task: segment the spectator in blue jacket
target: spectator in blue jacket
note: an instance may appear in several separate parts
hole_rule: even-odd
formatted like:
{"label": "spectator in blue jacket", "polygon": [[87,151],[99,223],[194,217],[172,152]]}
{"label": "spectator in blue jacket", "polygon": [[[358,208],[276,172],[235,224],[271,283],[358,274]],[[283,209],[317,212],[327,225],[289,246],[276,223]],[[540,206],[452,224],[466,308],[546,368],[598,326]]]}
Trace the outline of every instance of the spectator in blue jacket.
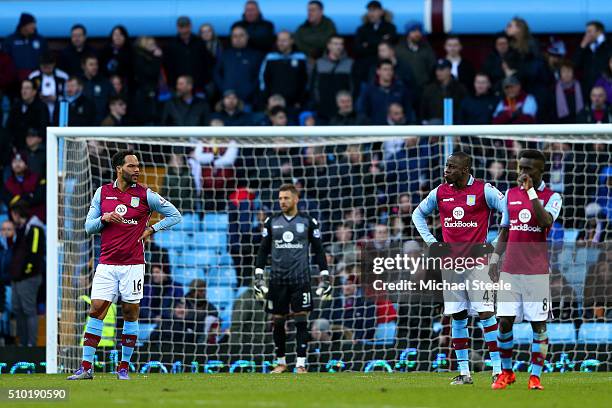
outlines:
{"label": "spectator in blue jacket", "polygon": [[612,166],[607,166],[601,173],[599,179],[599,184],[596,201],[599,205],[609,221],[612,219]]}
{"label": "spectator in blue jacket", "polygon": [[497,98],[491,92],[491,82],[487,74],[483,73],[477,73],[474,79],[474,93],[467,96],[461,103],[459,119],[461,124],[469,124],[474,125],[487,124],[491,124],[493,113],[497,104]]}
{"label": "spectator in blue jacket", "polygon": [[34,16],[28,13],[22,13],[14,33],[8,36],[5,40],[3,48],[6,53],[10,55],[16,66],[19,80],[25,79],[34,70],[38,68],[40,58],[43,53],[47,51],[47,44],[46,39],[37,32],[36,20]]}
{"label": "spectator in blue jacket", "polygon": [[233,89],[242,101],[251,106],[255,100],[255,96],[257,88],[258,75],[262,57],[261,53],[253,49],[247,47],[248,41],[248,33],[241,25],[235,25],[231,32],[231,47],[223,52],[220,60],[218,61],[215,72],[215,83],[222,94],[225,90]]}
{"label": "spectator in blue jacket", "polygon": [[408,123],[412,123],[414,117],[411,105],[411,99],[409,91],[404,84],[394,78],[394,68],[393,63],[389,60],[382,60],[377,63],[376,78],[374,83],[367,84],[362,89],[358,102],[358,107],[357,111],[365,115],[369,118],[372,125],[382,125],[387,124],[387,111],[390,104],[395,102],[403,106],[405,115]]}
{"label": "spectator in blue jacket", "polygon": [[183,289],[173,281],[167,270],[168,266],[161,264],[153,264],[151,267],[151,272],[148,279],[145,283],[143,291],[143,298],[140,304],[140,315],[141,319],[157,323],[164,319],[170,318],[173,310],[175,301],[182,299],[183,295]]}
{"label": "spectator in blue jacket", "polygon": [[106,116],[108,112],[108,103],[109,99],[113,93],[113,87],[108,79],[99,74],[99,67],[98,58],[94,55],[89,55],[84,57],[83,62],[83,70],[84,74],[83,79],[83,94],[94,103],[96,112],[96,123],[101,122]]}

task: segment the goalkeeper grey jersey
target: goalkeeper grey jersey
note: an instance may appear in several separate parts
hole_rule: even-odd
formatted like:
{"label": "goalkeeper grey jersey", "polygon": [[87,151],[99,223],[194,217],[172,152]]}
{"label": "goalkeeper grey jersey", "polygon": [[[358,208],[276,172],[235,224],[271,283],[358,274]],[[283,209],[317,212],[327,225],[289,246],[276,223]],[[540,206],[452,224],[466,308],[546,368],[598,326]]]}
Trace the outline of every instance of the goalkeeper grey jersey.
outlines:
{"label": "goalkeeper grey jersey", "polygon": [[261,245],[257,256],[256,267],[264,270],[268,257],[271,253],[271,265],[270,282],[277,284],[299,284],[310,283],[310,261],[309,246],[312,245],[313,252],[320,270],[328,270],[322,244],[320,228],[317,220],[299,211],[291,220],[281,213],[273,215],[265,220]]}

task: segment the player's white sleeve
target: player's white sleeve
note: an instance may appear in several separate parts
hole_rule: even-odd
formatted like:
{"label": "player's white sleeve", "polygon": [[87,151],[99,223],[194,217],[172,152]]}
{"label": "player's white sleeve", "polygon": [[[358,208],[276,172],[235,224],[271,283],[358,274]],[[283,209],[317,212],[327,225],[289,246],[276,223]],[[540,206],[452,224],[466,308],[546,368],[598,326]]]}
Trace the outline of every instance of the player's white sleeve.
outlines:
{"label": "player's white sleeve", "polygon": [[560,213],[562,205],[562,199],[559,193],[554,193],[550,198],[547,203],[544,209],[552,215],[553,221],[554,223],[558,217]]}
{"label": "player's white sleeve", "polygon": [[494,209],[503,214],[505,208],[504,201],[504,194],[498,190],[494,185],[493,187],[490,183],[486,183],[484,189],[485,199],[489,208]]}
{"label": "player's white sleeve", "polygon": [[148,205],[151,210],[161,214],[165,217],[151,227],[157,232],[158,231],[167,229],[182,221],[182,216],[173,204],[163,198],[158,194],[147,188],[147,199]]}
{"label": "player's white sleeve", "polygon": [[430,231],[427,224],[426,217],[430,215],[434,210],[438,208],[437,203],[437,191],[438,187],[435,187],[428,195],[418,206],[413,212],[412,217],[412,221],[424,241],[428,244],[438,242]]}
{"label": "player's white sleeve", "polygon": [[85,225],[85,229],[87,234],[94,234],[100,232],[104,226],[102,222],[101,205],[101,186],[96,191],[92,199],[88,213],[86,219]]}
{"label": "player's white sleeve", "polygon": [[507,228],[510,226],[509,217],[508,204],[507,202],[508,192],[507,190],[502,201],[502,219],[500,223],[501,228],[502,227]]}

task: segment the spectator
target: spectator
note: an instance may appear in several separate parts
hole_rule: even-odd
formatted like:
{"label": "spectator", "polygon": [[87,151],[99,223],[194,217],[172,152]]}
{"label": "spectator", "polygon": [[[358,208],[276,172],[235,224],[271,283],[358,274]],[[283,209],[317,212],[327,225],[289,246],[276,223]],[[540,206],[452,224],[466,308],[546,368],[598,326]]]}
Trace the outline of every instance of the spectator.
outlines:
{"label": "spectator", "polygon": [[205,166],[201,168],[202,189],[205,211],[224,211],[226,204],[228,193],[235,188],[235,165],[239,152],[238,144],[232,140],[226,147],[206,147],[203,145],[198,145],[194,153],[196,159],[200,166]]}
{"label": "spectator", "polygon": [[86,55],[83,60],[83,70],[84,74],[83,79],[83,94],[94,103],[96,113],[95,118],[97,124],[104,119],[108,110],[108,102],[113,90],[112,86],[107,78],[99,74],[99,69],[98,58],[94,55]]}
{"label": "spectator", "polygon": [[31,347],[37,346],[38,330],[37,296],[42,282],[45,268],[45,259],[44,255],[45,247],[45,228],[43,222],[35,215],[30,215],[26,202],[17,200],[10,208],[10,215],[16,227],[15,239],[12,258],[9,268],[12,282],[11,294],[12,300],[12,309],[17,325],[17,335],[22,346]]}
{"label": "spectator", "polygon": [[215,108],[216,113],[214,113],[211,117],[222,120],[225,126],[246,126],[250,125],[250,115],[243,110],[244,106],[243,102],[241,101],[233,90],[228,90],[224,92],[223,97],[217,104]]}
{"label": "spectator", "polygon": [[87,55],[95,55],[95,50],[87,44],[87,32],[85,27],[81,24],[74,24],[71,29],[70,44],[62,50],[61,54],[59,67],[70,76],[79,76],[83,74],[82,67],[83,58]]}
{"label": "spectator", "polygon": [[133,57],[133,53],[131,44],[127,30],[123,25],[117,25],[111,30],[110,41],[102,51],[100,55],[101,71],[108,77],[115,75],[119,76],[126,84],[131,83],[133,74],[132,69]]}
{"label": "spectator", "polygon": [[473,65],[468,61],[462,58],[461,53],[462,49],[462,45],[458,36],[450,36],[446,38],[444,47],[446,54],[445,59],[452,63],[451,73],[455,79],[459,81],[468,90],[473,90],[472,88],[474,81],[475,71]]}
{"label": "spectator", "polygon": [[[378,60],[390,60],[394,67],[395,76],[407,87],[411,89],[415,89],[415,82],[410,68],[396,58],[396,50],[390,41],[382,41],[378,46]],[[375,79],[376,75],[376,66],[373,66],[370,71],[368,78],[370,81]]]}
{"label": "spectator", "polygon": [[535,98],[531,95],[526,93],[522,90],[520,81],[515,76],[511,76],[504,79],[502,83],[504,94],[504,99],[499,102],[493,114],[493,124],[527,124],[536,122],[537,104]]}
{"label": "spectator", "polygon": [[308,77],[306,56],[301,52],[293,50],[293,38],[291,33],[287,31],[280,31],[277,35],[276,46],[278,51],[267,54],[262,62],[259,74],[259,82],[260,90],[264,97],[274,94],[279,94],[283,96],[287,104],[292,107],[303,107],[307,99],[307,81]]}
{"label": "spectator", "polygon": [[336,96],[337,113],[330,120],[329,124],[333,126],[344,126],[367,125],[369,122],[367,117],[360,113],[355,112],[353,105],[353,99],[352,94],[348,91],[339,91]]}
{"label": "spectator", "polygon": [[185,296],[187,309],[195,313],[195,320],[200,327],[197,331],[198,335],[196,340],[198,343],[215,344],[220,324],[219,315],[218,311],[214,305],[207,301],[206,292],[206,282],[202,280],[196,279],[191,283],[189,292]]}
{"label": "spectator", "polygon": [[3,200],[5,204],[9,208],[17,202],[22,201],[28,205],[28,209],[41,220],[45,220],[46,213],[45,206],[46,183],[44,178],[40,175],[32,172],[28,167],[25,157],[19,153],[15,153],[11,163],[11,173],[4,183]]}
{"label": "spectator", "polygon": [[313,68],[311,89],[312,91],[312,99],[316,107],[320,118],[328,120],[337,113],[336,102],[338,92],[344,90],[353,93],[353,60],[345,54],[344,45],[344,39],[337,35],[332,35],[327,42],[327,54],[317,60]]}
{"label": "spectator", "polygon": [[298,121],[299,126],[316,126],[317,124],[317,117],[315,112],[311,111],[304,111],[300,113]]}
{"label": "spectator", "polygon": [[161,323],[162,319],[170,319],[176,302],[183,298],[183,289],[173,281],[169,273],[167,265],[157,264],[151,264],[151,273],[146,275],[143,293],[143,298],[140,303],[140,318],[144,320],[159,324]]}
{"label": "spectator", "polygon": [[599,175],[596,203],[600,206],[603,212],[606,216],[608,220],[612,220],[612,166],[606,166]]}
{"label": "spectator", "polygon": [[215,82],[218,89],[222,93],[230,89],[234,90],[240,99],[250,106],[254,103],[258,77],[262,56],[258,51],[247,47],[248,41],[248,36],[247,31],[240,25],[232,27],[230,42],[232,47],[224,51],[221,58],[218,62],[215,69]]}
{"label": "spectator", "polygon": [[401,104],[404,108],[408,122],[412,122],[411,97],[406,87],[400,82],[394,78],[394,70],[392,62],[388,60],[383,60],[378,62],[377,67],[377,81],[373,83],[365,85],[363,88],[358,101],[358,111],[368,117],[371,124],[378,125],[386,124],[387,118],[387,110],[390,104],[394,102]]}
{"label": "spectator", "polygon": [[576,67],[583,72],[582,86],[585,93],[592,88],[595,82],[608,66],[611,53],[612,53],[612,43],[606,39],[604,25],[599,21],[591,21],[586,24],[586,30],[579,47],[574,56],[574,60]]}
{"label": "spectator", "polygon": [[460,107],[463,100],[467,95],[467,90],[461,83],[454,79],[451,73],[452,65],[448,60],[442,59],[438,59],[435,70],[436,80],[427,86],[424,90],[421,105],[421,119],[423,124],[442,124],[443,118],[443,100],[450,97],[453,101],[453,114],[455,123],[459,117]]}
{"label": "spectator", "polygon": [[546,50],[545,54],[545,58],[547,63],[548,69],[552,75],[555,81],[560,80],[560,66],[566,55],[566,50],[565,43],[561,40],[557,40],[553,37],[550,38],[550,43]]}
{"label": "spectator", "polygon": [[[386,124],[391,126],[406,125],[406,119],[402,105],[397,103],[392,103],[388,106]],[[395,138],[391,139],[386,139],[383,143],[383,155],[385,158],[389,158],[402,149],[404,143],[404,139],[400,138]]]}
{"label": "spectator", "polygon": [[405,29],[406,35],[405,40],[400,43],[396,49],[397,58],[403,66],[407,66],[411,71],[414,79],[416,100],[420,100],[420,96],[425,86],[431,80],[431,74],[436,63],[435,55],[430,45],[425,41],[423,33],[423,27],[421,23],[413,21],[406,24]]}
{"label": "spectator", "polygon": [[125,126],[128,124],[126,118],[127,109],[127,105],[124,99],[118,96],[114,96],[109,98],[109,114],[106,118],[101,121],[101,126]]}
{"label": "spectator", "polygon": [[250,345],[262,347],[272,342],[272,330],[267,327],[268,317],[266,311],[261,305],[261,301],[256,299],[252,287],[248,286],[241,295],[236,298],[233,304],[230,333],[230,340],[231,344],[242,345]]}
{"label": "spectator", "polygon": [[6,300],[10,300],[10,291],[11,281],[10,266],[15,242],[16,238],[15,233],[15,226],[11,220],[9,219],[2,222],[0,233],[0,345],[4,346],[6,343],[10,342],[11,333],[9,319],[11,312],[11,303]]}
{"label": "spectator", "polygon": [[606,318],[607,313],[611,310],[612,286],[611,260],[612,254],[608,248],[600,253],[596,264],[590,268],[585,278],[584,297],[585,318],[602,321]]}
{"label": "spectator", "polygon": [[363,18],[363,24],[357,30],[354,42],[354,51],[356,59],[355,74],[359,83],[368,81],[369,72],[375,67],[377,61],[378,49],[378,45],[383,41],[391,43],[395,42],[397,33],[396,27],[392,22],[392,17],[391,13],[383,9],[382,4],[378,1],[371,1],[366,5],[367,13]]}
{"label": "spectator", "polygon": [[577,115],[576,122],[579,123],[612,123],[612,107],[606,103],[606,92],[604,88],[600,86],[594,86],[590,93],[590,105],[585,106],[583,110]]}
{"label": "spectator", "polygon": [[286,110],[282,107],[276,106],[269,111],[268,116],[271,126],[288,126],[288,118]]}
{"label": "spectator", "polygon": [[603,87],[606,91],[607,97],[607,103],[612,106],[612,51],[608,60],[608,66],[603,70],[602,74],[595,83],[595,86],[599,86]]}
{"label": "spectator", "polygon": [[295,34],[295,42],[298,50],[303,52],[310,60],[315,60],[321,56],[324,50],[329,37],[336,34],[336,28],[334,22],[329,18],[323,14],[323,2],[316,0],[312,0],[308,2],[307,11],[307,18],[305,22],[299,26]]}
{"label": "spectator", "polygon": [[213,26],[209,23],[205,23],[200,26],[199,35],[200,33],[200,38],[204,43],[206,50],[213,60],[214,65],[216,65],[220,58],[223,51],[223,46],[216,33]]}
{"label": "spectator", "polygon": [[232,26],[240,25],[247,30],[249,38],[248,46],[262,53],[267,53],[273,49],[275,38],[274,32],[275,32],[273,23],[264,19],[257,1],[250,0],[245,3],[244,12],[242,16],[242,20],[235,22]]}
{"label": "spectator", "polygon": [[486,73],[479,73],[475,75],[473,87],[475,92],[469,95],[462,101],[460,111],[460,123],[477,125],[484,124],[491,124],[492,120],[493,112],[496,106],[497,98],[491,92],[491,83]]}
{"label": "spectator", "polygon": [[112,89],[112,93],[111,91],[112,96],[120,97],[127,101],[128,97],[128,93],[123,79],[117,75],[112,75],[109,79]]}
{"label": "spectator", "polygon": [[190,76],[179,76],[176,81],[176,97],[166,103],[162,115],[162,124],[168,126],[203,126],[208,123],[209,113],[209,108],[207,102],[193,95],[193,89],[194,85],[193,80]]}
{"label": "spectator", "polygon": [[334,240],[328,253],[334,258],[334,264],[338,265],[342,264],[346,265],[346,260],[351,259],[356,259],[358,250],[353,239],[353,232],[349,224],[339,224],[334,233]]}
{"label": "spectator", "polygon": [[20,152],[25,161],[32,172],[46,178],[46,148],[43,142],[42,136],[36,128],[30,128],[26,133],[25,143],[26,147]]}
{"label": "spectator", "polygon": [[206,84],[210,82],[213,63],[213,59],[206,49],[204,44],[201,39],[192,33],[192,26],[190,18],[185,16],[180,16],[177,20],[177,35],[171,40],[163,53],[164,65],[166,71],[168,84],[174,85],[178,83],[178,78],[182,76],[188,76],[192,78],[194,93],[202,93]]}
{"label": "spectator", "polygon": [[[198,198],[195,180],[190,168],[185,159],[185,155],[180,152],[179,149],[170,154],[167,164],[167,169],[161,189],[160,195],[173,203],[182,214],[193,214],[196,210],[196,205]],[[201,168],[199,173],[201,175]]]}
{"label": "spectator", "polygon": [[503,162],[498,160],[492,160],[489,164],[487,168],[487,175],[485,179],[498,189],[500,191],[504,193],[510,188],[506,174],[506,170]]}
{"label": "spectator", "polygon": [[177,345],[192,344],[199,340],[198,336],[202,331],[202,323],[198,321],[194,310],[186,302],[184,298],[180,298],[175,301],[173,309],[171,311],[171,315],[169,319],[162,318],[161,323],[151,335],[150,339],[155,342],[172,343]]}
{"label": "spectator", "polygon": [[13,105],[7,121],[6,127],[9,131],[12,138],[12,144],[19,149],[24,148],[27,130],[31,128],[37,129],[41,135],[45,135],[46,127],[49,123],[48,110],[44,103],[37,98],[37,90],[32,80],[24,79],[21,84],[20,98]]}
{"label": "spectator", "polygon": [[[17,70],[11,56],[0,47],[0,101],[4,101],[4,96],[12,92],[17,83]],[[2,118],[0,115],[0,121]]]}
{"label": "spectator", "polygon": [[134,116],[136,123],[143,125],[151,125],[157,122],[157,104],[158,86],[160,75],[163,54],[161,49],[156,43],[154,38],[150,37],[138,37],[133,55],[134,81],[134,94],[132,116]]}
{"label": "spectator", "polygon": [[47,105],[49,119],[54,117],[55,102],[64,96],[66,82],[69,76],[63,71],[57,68],[55,58],[50,52],[42,54],[40,62],[39,69],[31,73],[28,78],[32,81],[41,101]]}
{"label": "spectator", "polygon": [[495,39],[493,51],[487,56],[484,65],[484,71],[489,77],[494,88],[497,89],[499,83],[507,76],[503,68],[502,63],[510,51],[510,39],[504,32],[497,35]]}
{"label": "spectator", "polygon": [[560,68],[560,78],[556,83],[555,88],[556,116],[559,123],[575,123],[577,114],[583,110],[584,104],[582,91],[579,83],[574,76],[574,68],[571,62],[566,60],[561,63]]}
{"label": "spectator", "polygon": [[576,243],[580,246],[582,245],[586,247],[595,247],[599,244],[608,242],[609,224],[605,213],[597,202],[591,202],[585,206],[584,210],[586,218],[586,222],[576,238]]}
{"label": "spectator", "polygon": [[[66,87],[66,99],[69,104],[69,117],[68,121],[69,126],[93,126],[96,122],[96,108],[93,102],[83,94],[83,82],[81,78],[72,75],[67,82]],[[58,123],[59,110],[56,106],[55,113],[54,123]]]}
{"label": "spectator", "polygon": [[397,204],[391,209],[391,213],[397,217],[401,222],[402,227],[401,234],[401,241],[414,240],[417,236],[417,232],[412,221],[412,217],[413,205],[410,193],[401,193],[398,198]]}
{"label": "spectator", "polygon": [[18,24],[14,33],[5,38],[3,47],[4,51],[11,57],[17,70],[18,79],[21,81],[28,77],[29,74],[38,67],[41,55],[47,51],[47,44],[46,39],[37,32],[37,26],[35,17],[28,13],[21,13]]}

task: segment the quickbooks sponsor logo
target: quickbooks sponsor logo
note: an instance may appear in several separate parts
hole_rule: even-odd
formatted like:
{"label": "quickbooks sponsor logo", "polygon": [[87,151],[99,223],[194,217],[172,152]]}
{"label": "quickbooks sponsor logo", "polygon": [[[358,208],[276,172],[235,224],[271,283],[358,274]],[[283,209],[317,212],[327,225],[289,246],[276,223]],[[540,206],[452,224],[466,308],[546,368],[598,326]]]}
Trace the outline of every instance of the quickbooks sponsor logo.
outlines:
{"label": "quickbooks sponsor logo", "polygon": [[123,219],[123,223],[126,224],[134,225],[138,225],[138,221],[134,219]]}
{"label": "quickbooks sponsor logo", "polygon": [[542,231],[541,227],[537,226],[530,226],[526,224],[521,224],[519,225],[511,225],[510,227],[510,231],[534,232],[540,233]]}
{"label": "quickbooks sponsor logo", "polygon": [[449,228],[476,228],[478,227],[478,223],[474,221],[467,222],[459,221],[455,221],[451,222],[449,221],[445,221],[444,223],[444,227]]}
{"label": "quickbooks sponsor logo", "polygon": [[275,248],[278,249],[300,249],[304,248],[304,245],[300,243],[295,244],[283,242],[282,240],[275,240]]}

